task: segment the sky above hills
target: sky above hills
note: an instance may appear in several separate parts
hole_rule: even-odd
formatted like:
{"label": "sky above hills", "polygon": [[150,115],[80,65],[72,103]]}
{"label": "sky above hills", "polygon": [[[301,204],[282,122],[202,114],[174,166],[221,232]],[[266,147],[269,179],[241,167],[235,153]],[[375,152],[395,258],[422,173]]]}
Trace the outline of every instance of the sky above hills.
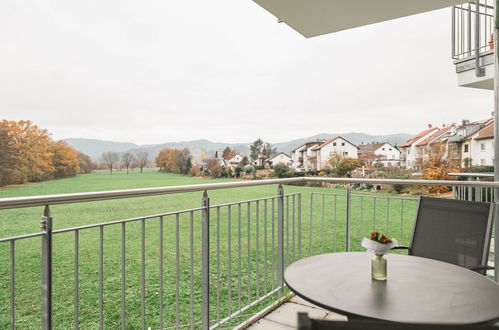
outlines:
{"label": "sky above hills", "polygon": [[372,134],[415,133],[425,128],[428,123],[435,125],[460,121],[464,118],[475,120],[489,117],[493,106],[493,92],[457,87],[457,79],[450,55],[450,8],[310,39],[304,38],[257,5],[249,0],[200,1],[196,0],[170,1],[95,0],[81,1],[4,0],[0,2],[0,119],[29,119],[52,132],[55,138],[81,137],[149,144],[173,141],[204,139],[236,143],[251,141],[259,137],[269,141],[282,142],[322,132],[340,132],[360,131]]}

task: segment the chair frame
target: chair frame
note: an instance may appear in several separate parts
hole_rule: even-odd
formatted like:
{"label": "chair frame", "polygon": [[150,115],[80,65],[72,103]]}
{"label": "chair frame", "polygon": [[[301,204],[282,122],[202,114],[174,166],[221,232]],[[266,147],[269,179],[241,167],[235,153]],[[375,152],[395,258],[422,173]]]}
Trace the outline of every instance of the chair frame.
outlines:
{"label": "chair frame", "polygon": [[[480,272],[485,276],[485,271],[491,269],[495,268],[488,266],[488,260],[490,248],[492,232],[494,216],[494,210],[495,206],[494,203],[489,203],[469,201],[449,199],[445,201],[460,203],[471,204],[487,204],[489,207],[489,214],[487,222],[486,233],[484,248],[482,252],[482,256],[481,265],[476,267],[468,268],[474,271]],[[421,201],[425,199],[430,200],[438,200],[441,198],[436,198],[420,196],[418,203],[416,215],[414,223],[413,228],[411,239],[409,246],[400,246],[392,248],[392,250],[403,249],[407,249],[409,255],[413,255],[412,253],[412,249],[414,242],[415,234],[417,229],[418,223],[418,217],[419,217],[422,205]]]}

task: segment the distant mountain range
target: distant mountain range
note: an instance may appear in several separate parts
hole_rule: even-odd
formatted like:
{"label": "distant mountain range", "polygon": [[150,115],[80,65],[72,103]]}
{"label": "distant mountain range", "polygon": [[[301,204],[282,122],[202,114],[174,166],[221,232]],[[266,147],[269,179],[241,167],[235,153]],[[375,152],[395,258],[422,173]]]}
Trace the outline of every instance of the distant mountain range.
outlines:
{"label": "distant mountain range", "polygon": [[[178,149],[189,148],[190,151],[194,158],[199,157],[203,152],[209,156],[213,155],[216,151],[221,151],[227,146],[245,155],[249,155],[249,148],[252,142],[235,144],[233,143],[213,142],[204,139],[200,140],[177,142],[169,142],[160,144],[146,145],[138,145],[133,143],[77,138],[69,138],[64,141],[74,148],[88,155],[94,160],[98,160],[103,152],[110,151],[120,153],[129,152],[136,153],[145,151],[149,153],[151,159],[154,159],[161,149],[168,148],[174,148]],[[408,140],[412,135],[402,133],[387,135],[371,135],[363,133],[329,134],[327,133],[323,133],[312,136],[298,139],[286,142],[276,143],[269,142],[278,150],[289,154],[291,150],[308,141],[312,141],[326,139],[340,135],[349,141],[358,145],[363,143],[380,142],[387,142],[398,145]]]}

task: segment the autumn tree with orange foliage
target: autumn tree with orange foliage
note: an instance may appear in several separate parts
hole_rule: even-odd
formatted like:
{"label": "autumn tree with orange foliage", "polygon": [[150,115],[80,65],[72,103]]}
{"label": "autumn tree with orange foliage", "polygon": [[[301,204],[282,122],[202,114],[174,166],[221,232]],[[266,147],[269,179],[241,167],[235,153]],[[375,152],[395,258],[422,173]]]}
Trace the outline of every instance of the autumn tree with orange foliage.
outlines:
{"label": "autumn tree with orange foliage", "polygon": [[156,164],[162,172],[170,172],[182,174],[187,175],[190,170],[192,165],[191,160],[191,156],[188,148],[181,149],[162,149],[159,153],[155,160]]}
{"label": "autumn tree with orange foliage", "polygon": [[[451,179],[448,175],[449,168],[453,165],[450,161],[448,161],[446,156],[447,152],[445,142],[438,142],[428,146],[428,159],[423,162],[423,179],[428,180],[449,180]],[[449,191],[449,186],[428,186],[429,191],[432,193],[444,193]]]}
{"label": "autumn tree with orange foliage", "polygon": [[10,121],[4,120],[0,122],[0,154],[2,158],[0,165],[0,185],[14,184],[39,181],[76,175],[79,170],[79,163],[77,153],[74,149],[62,142],[56,142],[51,139],[49,133],[46,129],[42,129],[35,125],[30,121]]}

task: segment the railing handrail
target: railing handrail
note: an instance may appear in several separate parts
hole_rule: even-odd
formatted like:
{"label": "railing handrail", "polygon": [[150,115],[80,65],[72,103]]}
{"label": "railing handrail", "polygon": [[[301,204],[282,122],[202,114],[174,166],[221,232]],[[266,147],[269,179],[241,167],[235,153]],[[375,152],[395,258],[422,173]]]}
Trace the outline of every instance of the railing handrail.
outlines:
{"label": "railing handrail", "polygon": [[481,173],[448,173],[449,176],[462,177],[494,177],[494,173],[483,172]]}
{"label": "railing handrail", "polygon": [[0,198],[0,209],[10,209],[39,206],[86,202],[149,196],[203,191],[244,187],[293,183],[318,182],[344,184],[388,184],[411,185],[421,185],[426,186],[430,185],[449,186],[482,187],[490,187],[499,188],[499,182],[493,181],[463,181],[439,180],[386,179],[343,178],[320,177],[299,177],[295,178],[289,178],[231,182],[189,185],[161,187],[106,191],[62,194],[31,196]]}

